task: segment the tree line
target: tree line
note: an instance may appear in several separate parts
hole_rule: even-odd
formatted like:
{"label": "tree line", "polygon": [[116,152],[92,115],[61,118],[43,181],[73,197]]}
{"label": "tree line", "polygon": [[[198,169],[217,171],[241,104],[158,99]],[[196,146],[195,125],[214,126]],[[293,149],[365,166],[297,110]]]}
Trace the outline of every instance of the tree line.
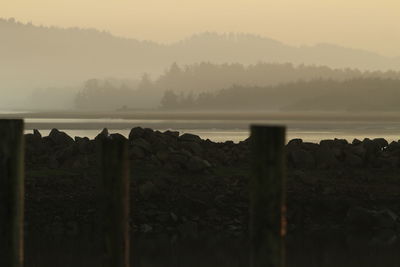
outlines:
{"label": "tree line", "polygon": [[[325,81],[334,82],[340,82],[358,79],[369,79],[396,80],[400,79],[400,72],[392,71],[362,71],[355,69],[336,69],[323,66],[313,66],[272,63],[259,63],[254,65],[230,64],[217,64],[204,62],[196,64],[181,66],[174,62],[162,75],[153,80],[149,74],[144,74],[140,80],[133,80],[129,83],[115,79],[113,82],[93,79],[86,82],[76,98],[75,103],[76,107],[82,109],[86,108],[93,109],[112,108],[116,109],[125,106],[132,108],[183,108],[186,104],[189,108],[196,101],[204,106],[212,99],[224,97],[228,100],[233,101],[232,94],[239,95],[241,91],[245,91],[245,99],[258,94],[254,88],[273,88],[287,84],[295,84],[301,87],[307,82],[320,82]],[[297,88],[293,88],[290,95],[296,95]],[[221,106],[226,106],[226,103],[221,103]],[[264,91],[271,91],[270,89]]]}
{"label": "tree line", "polygon": [[195,110],[294,110],[311,111],[315,110],[326,111],[395,111],[400,110],[400,80],[396,79],[370,78],[357,78],[349,80],[341,81],[319,79],[310,81],[301,81],[274,86],[267,86],[263,87],[255,86],[235,86],[215,92],[203,92],[197,95],[191,93],[185,94],[184,93],[178,94],[172,91],[166,91],[161,102],[163,109],[172,110],[184,110],[188,109]]}

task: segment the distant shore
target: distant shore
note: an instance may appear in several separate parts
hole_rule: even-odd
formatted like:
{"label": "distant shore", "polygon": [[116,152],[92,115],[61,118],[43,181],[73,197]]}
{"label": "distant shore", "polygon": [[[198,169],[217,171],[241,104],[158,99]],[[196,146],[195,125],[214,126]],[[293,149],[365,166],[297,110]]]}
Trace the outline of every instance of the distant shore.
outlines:
{"label": "distant shore", "polygon": [[104,119],[102,118],[133,120],[227,120],[236,121],[240,120],[255,121],[264,121],[268,120],[275,121],[327,121],[325,120],[334,121],[379,121],[394,122],[400,120],[400,116],[399,112],[332,112],[312,111],[296,112],[274,111],[251,111],[247,110],[239,111],[228,111],[218,110],[214,111],[180,110],[173,111],[167,110],[140,110],[134,111],[130,110],[124,111],[50,111],[15,112],[11,112],[0,113],[0,118],[17,118],[36,119],[40,118],[47,119]]}

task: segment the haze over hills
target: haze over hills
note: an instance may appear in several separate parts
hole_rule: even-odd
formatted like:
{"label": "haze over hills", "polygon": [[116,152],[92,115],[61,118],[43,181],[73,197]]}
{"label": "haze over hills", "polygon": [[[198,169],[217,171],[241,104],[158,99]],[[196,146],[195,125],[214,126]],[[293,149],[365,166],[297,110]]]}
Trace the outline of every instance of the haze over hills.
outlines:
{"label": "haze over hills", "polygon": [[[296,64],[314,64],[340,68],[353,68],[375,70],[400,70],[400,58],[388,58],[372,52],[326,44],[299,47],[287,45],[275,40],[248,34],[233,34],[203,33],[192,36],[184,40],[169,44],[161,44],[150,41],[143,41],[118,37],[106,32],[90,29],[46,27],[20,23],[12,19],[0,19],[0,89],[2,93],[2,104],[13,105],[36,88],[47,88],[54,93],[59,86],[67,89],[58,89],[60,95],[64,95],[65,90],[74,95],[84,81],[93,78],[104,78],[111,77],[129,79],[137,79],[145,72],[155,75],[160,75],[173,61],[182,64],[190,64],[207,61],[217,63],[230,63],[253,64],[259,62],[274,62],[278,63],[289,62]],[[14,97],[10,98],[8,92],[12,92]]]}

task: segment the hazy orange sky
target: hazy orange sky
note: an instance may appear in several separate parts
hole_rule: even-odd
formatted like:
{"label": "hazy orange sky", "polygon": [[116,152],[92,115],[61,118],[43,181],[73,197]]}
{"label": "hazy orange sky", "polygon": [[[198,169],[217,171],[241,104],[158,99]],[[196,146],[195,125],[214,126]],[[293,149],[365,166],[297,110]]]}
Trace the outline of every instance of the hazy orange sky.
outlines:
{"label": "hazy orange sky", "polygon": [[289,44],[299,45],[326,42],[357,48],[372,50],[388,56],[400,56],[400,0],[277,0],[273,1],[263,0],[24,0],[0,0],[0,17],[6,18],[13,17],[20,21],[45,25],[91,27],[109,31],[115,35],[166,42],[178,40],[195,33],[206,31],[227,32],[244,32],[253,33],[276,39]]}

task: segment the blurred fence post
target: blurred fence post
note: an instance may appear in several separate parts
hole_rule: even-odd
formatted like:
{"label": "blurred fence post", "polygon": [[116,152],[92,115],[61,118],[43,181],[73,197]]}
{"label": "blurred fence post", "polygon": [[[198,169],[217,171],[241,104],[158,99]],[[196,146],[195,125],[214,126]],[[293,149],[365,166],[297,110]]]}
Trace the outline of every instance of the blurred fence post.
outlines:
{"label": "blurred fence post", "polygon": [[0,248],[2,251],[0,259],[0,266],[15,267],[22,267],[24,259],[23,246],[24,192],[24,140],[23,138],[24,124],[23,120],[0,120]]}
{"label": "blurred fence post", "polygon": [[129,225],[129,172],[128,149],[128,145],[126,140],[107,138],[101,141],[101,151],[102,175],[100,189],[100,211],[99,224],[101,225],[102,249],[103,250],[102,267],[129,267],[130,256],[129,253],[130,246]]}
{"label": "blurred fence post", "polygon": [[249,225],[251,246],[250,257],[250,267],[285,267],[284,237],[286,233],[285,200],[286,167],[285,146],[285,127],[273,126],[251,126],[252,175],[250,183],[250,227]]}

